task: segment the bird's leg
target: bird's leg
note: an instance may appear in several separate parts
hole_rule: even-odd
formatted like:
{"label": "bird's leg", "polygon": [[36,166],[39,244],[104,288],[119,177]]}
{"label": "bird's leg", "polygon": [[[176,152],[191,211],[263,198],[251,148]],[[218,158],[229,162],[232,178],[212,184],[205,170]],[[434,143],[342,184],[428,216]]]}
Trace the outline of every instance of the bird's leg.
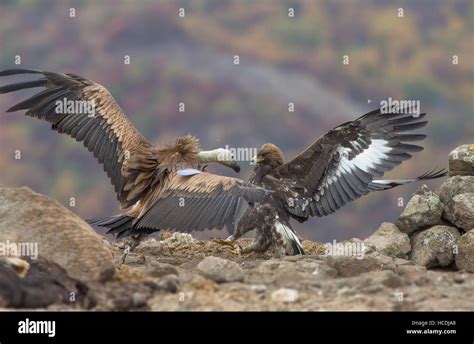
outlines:
{"label": "bird's leg", "polygon": [[138,234],[136,235],[132,235],[129,240],[126,241],[125,244],[124,248],[123,253],[120,259],[120,264],[125,264],[125,261],[128,254],[132,251],[140,244],[142,240],[148,236],[148,234]]}
{"label": "bird's leg", "polygon": [[233,236],[232,235],[225,239],[216,238],[212,240],[214,242],[221,245],[231,246],[232,247],[234,246],[234,242],[235,240]]}
{"label": "bird's leg", "polygon": [[242,248],[236,241],[246,233],[252,229],[251,227],[246,227],[238,225],[233,234],[225,239],[226,240],[220,239],[214,239],[214,242],[218,244],[223,245],[229,246],[231,247],[230,251],[235,254],[240,255],[242,252]]}
{"label": "bird's leg", "polygon": [[224,239],[217,238],[219,239],[213,239],[213,243],[214,242],[221,245],[230,246],[230,251],[235,254],[238,255],[240,255],[242,250],[240,245],[236,242],[236,237],[235,239],[234,235],[232,235],[230,236],[224,240]]}
{"label": "bird's leg", "polygon": [[242,248],[242,254],[255,252],[256,253],[261,253],[266,252],[269,248],[272,242],[271,237],[269,238],[262,233],[262,232],[257,230],[257,234],[256,237],[252,243]]}

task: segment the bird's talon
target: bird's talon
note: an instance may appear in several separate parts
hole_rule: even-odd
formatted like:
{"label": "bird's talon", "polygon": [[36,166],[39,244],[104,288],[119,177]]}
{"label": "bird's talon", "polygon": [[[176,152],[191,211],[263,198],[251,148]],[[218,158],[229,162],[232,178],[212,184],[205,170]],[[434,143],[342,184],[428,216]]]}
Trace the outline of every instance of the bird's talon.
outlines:
{"label": "bird's talon", "polygon": [[229,251],[236,255],[241,255],[242,251],[242,247],[234,241],[233,241],[230,237],[224,240],[222,239],[213,239],[213,243],[214,242],[218,244],[226,246],[230,246],[230,247]]}
{"label": "bird's talon", "polygon": [[231,252],[238,256],[242,255],[242,247],[240,245],[236,243],[233,248],[232,250],[231,248]]}

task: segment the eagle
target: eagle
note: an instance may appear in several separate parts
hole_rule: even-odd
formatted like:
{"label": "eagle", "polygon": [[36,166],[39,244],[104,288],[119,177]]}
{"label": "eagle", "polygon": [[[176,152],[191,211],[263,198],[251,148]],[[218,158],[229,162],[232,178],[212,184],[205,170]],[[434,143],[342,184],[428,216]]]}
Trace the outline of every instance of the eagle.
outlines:
{"label": "eagle", "polygon": [[274,191],[261,202],[246,208],[239,220],[235,231],[224,243],[234,245],[236,240],[250,230],[256,230],[255,240],[245,248],[236,248],[242,252],[263,252],[274,246],[278,255],[295,255],[304,253],[300,238],[290,224],[290,220],[304,222],[313,217],[322,217],[332,214],[348,203],[372,191],[381,191],[423,180],[439,178],[448,174],[444,169],[429,171],[416,178],[408,179],[378,179],[398,165],[412,157],[412,153],[422,151],[423,147],[412,143],[425,139],[426,135],[412,132],[426,125],[426,113],[418,114],[407,107],[401,109],[395,106],[390,109],[377,109],[349,122],[339,125],[315,141],[294,158],[286,162],[282,152],[277,146],[271,143],[266,143],[259,149],[255,158],[255,166],[249,182],[257,186]]}
{"label": "eagle", "polygon": [[[254,184],[240,179],[205,172],[205,164],[216,163],[229,167],[239,172],[240,168],[230,150],[220,148],[207,151],[201,150],[197,139],[190,135],[179,137],[170,143],[154,146],[133,126],[106,88],[95,82],[71,73],[64,74],[28,69],[8,69],[0,72],[0,77],[28,74],[40,75],[40,79],[15,83],[0,87],[0,94],[40,87],[42,91],[8,109],[7,113],[26,109],[26,115],[51,123],[52,130],[68,135],[83,144],[98,159],[114,188],[120,208],[128,209],[118,215],[88,221],[92,224],[108,228],[108,233],[114,234],[116,238],[133,237],[132,248],[146,235],[161,230],[188,232],[193,230],[218,229],[227,228],[232,231],[244,205],[260,202],[271,192]],[[89,106],[73,106],[84,103]]]}

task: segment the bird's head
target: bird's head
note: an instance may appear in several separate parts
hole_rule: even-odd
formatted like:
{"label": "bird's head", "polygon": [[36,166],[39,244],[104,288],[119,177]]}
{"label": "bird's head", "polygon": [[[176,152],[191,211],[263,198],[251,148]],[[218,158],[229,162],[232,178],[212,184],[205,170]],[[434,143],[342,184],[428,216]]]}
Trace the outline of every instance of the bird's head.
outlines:
{"label": "bird's head", "polygon": [[267,144],[262,145],[254,159],[254,162],[258,165],[266,165],[271,167],[276,168],[280,166],[284,163],[284,159],[283,154],[279,148],[275,145],[270,143],[265,143]]}
{"label": "bird's head", "polygon": [[240,167],[237,163],[234,155],[230,150],[223,148],[213,149],[215,150],[203,151],[198,152],[198,161],[201,163],[218,163],[227,167],[232,168],[236,173],[240,172]]}

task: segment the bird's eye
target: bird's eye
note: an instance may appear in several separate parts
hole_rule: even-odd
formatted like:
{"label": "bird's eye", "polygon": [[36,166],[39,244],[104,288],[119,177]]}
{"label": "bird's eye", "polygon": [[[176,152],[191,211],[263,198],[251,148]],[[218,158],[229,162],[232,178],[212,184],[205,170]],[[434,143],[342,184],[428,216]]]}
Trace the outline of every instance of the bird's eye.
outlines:
{"label": "bird's eye", "polygon": [[231,158],[234,159],[234,155],[232,153]]}

